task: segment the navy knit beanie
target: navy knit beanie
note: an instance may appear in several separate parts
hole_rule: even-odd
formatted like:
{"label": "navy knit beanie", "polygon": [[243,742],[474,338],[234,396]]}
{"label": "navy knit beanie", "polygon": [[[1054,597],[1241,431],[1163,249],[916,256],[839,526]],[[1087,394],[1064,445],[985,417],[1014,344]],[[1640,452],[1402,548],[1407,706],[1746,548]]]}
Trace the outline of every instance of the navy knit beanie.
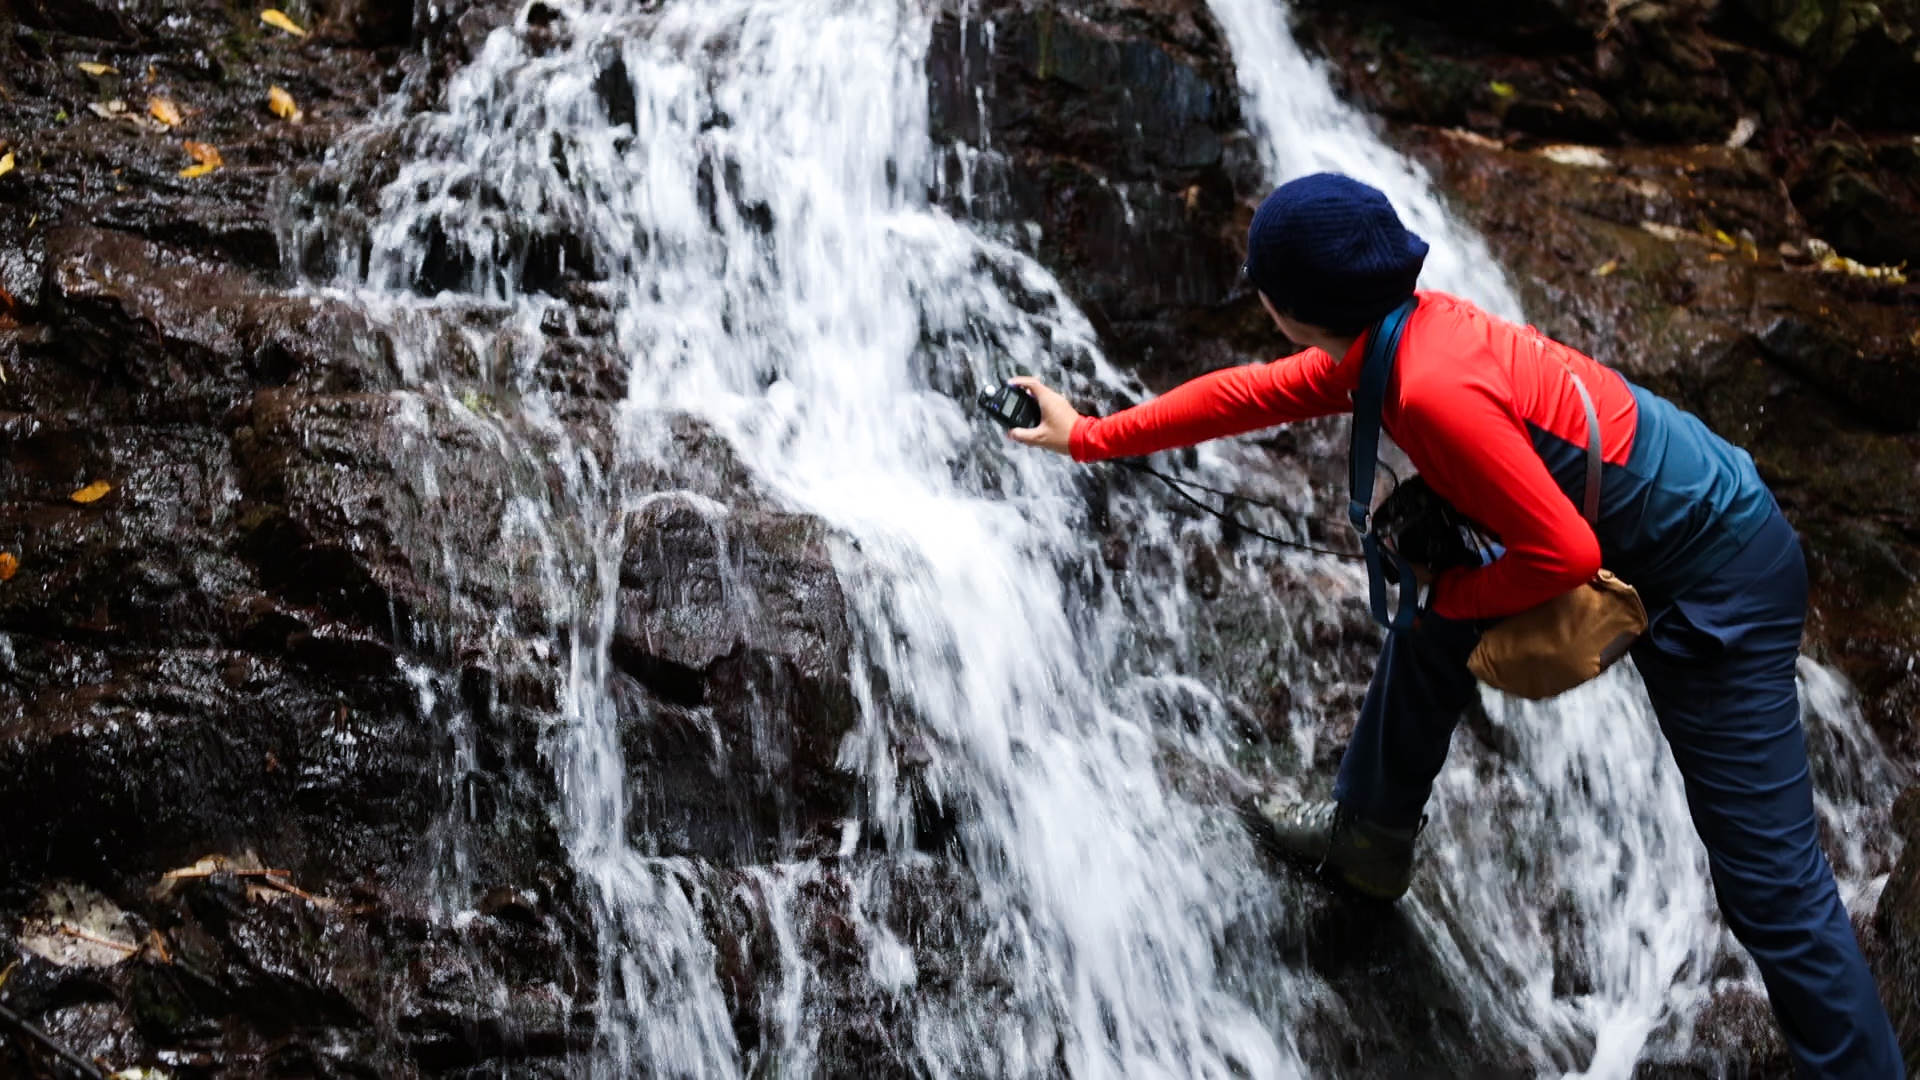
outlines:
{"label": "navy knit beanie", "polygon": [[1319,173],[1292,180],[1273,191],[1259,207],[1248,233],[1247,276],[1280,312],[1299,321],[1342,333],[1360,332],[1386,314],[1412,293],[1429,246],[1420,236],[1406,229],[1381,191],[1344,175]]}

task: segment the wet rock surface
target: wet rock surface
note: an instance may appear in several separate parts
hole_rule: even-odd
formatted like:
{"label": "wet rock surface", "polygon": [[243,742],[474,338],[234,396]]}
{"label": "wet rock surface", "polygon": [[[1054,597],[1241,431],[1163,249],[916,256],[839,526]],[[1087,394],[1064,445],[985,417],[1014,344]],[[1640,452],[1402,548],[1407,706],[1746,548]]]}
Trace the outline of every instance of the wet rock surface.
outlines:
{"label": "wet rock surface", "polygon": [[1225,42],[1203,3],[1114,2],[1067,5],[995,1],[943,17],[935,26],[928,62],[934,139],[965,145],[949,159],[943,191],[949,204],[972,217],[1038,228],[1037,256],[1067,283],[1114,359],[1164,381],[1232,362],[1217,327],[1243,308],[1236,285],[1241,260],[1243,200],[1261,184],[1257,153],[1241,122],[1238,91]]}
{"label": "wet rock surface", "polygon": [[[538,551],[501,523],[515,490],[553,477],[503,475],[497,432],[512,388],[484,385],[485,358],[461,352],[462,326],[491,326],[499,315],[474,306],[428,326],[373,320],[349,301],[286,293],[275,214],[329,146],[400,86],[422,101],[509,11],[476,5],[414,21],[412,5],[347,4],[289,10],[314,33],[298,39],[257,24],[255,11],[190,5],[23,5],[0,12],[0,134],[16,165],[0,183],[0,546],[18,565],[0,590],[0,948],[23,962],[6,979],[6,1004],[85,1057],[117,1067],[160,1064],[177,1076],[566,1075],[593,1038],[594,934],[553,820],[554,770],[542,745],[556,697],[552,658],[495,644],[502,625],[542,635]],[[633,516],[634,562],[622,576],[635,621],[624,641],[636,785],[665,793],[633,826],[731,866],[831,847],[855,791],[833,757],[851,716],[845,615],[823,529],[757,503],[720,440],[682,417],[650,422],[675,466],[639,482],[679,495]],[[561,468],[560,440],[601,465],[617,360],[592,344],[593,311],[541,332],[535,373],[572,402],[553,428],[519,434]],[[48,894],[82,885],[109,899],[140,944],[102,966],[65,966],[23,950],[21,934]],[[447,371],[474,387],[450,398],[401,394],[404,335],[438,334]],[[35,1077],[52,1067],[9,1035],[0,1036],[0,1073]],[[222,168],[187,178],[183,138],[219,146]],[[297,125],[268,112],[268,86],[284,86],[305,112]],[[669,512],[690,499],[720,508],[723,531]],[[169,884],[163,876],[213,854],[235,865]],[[168,99],[185,118],[171,130],[147,121],[149,97]],[[98,481],[108,492],[86,503],[70,496]],[[743,603],[755,619],[719,621]]]}
{"label": "wet rock surface", "polygon": [[[385,94],[428,104],[495,25],[520,16],[530,36],[566,32],[549,9],[343,1],[292,11],[314,34],[293,39],[236,7],[25,0],[0,12],[0,136],[18,164],[0,182],[0,548],[20,560],[0,599],[0,951],[7,1004],[87,1056],[194,1076],[567,1075],[593,1039],[594,928],[553,817],[554,658],[502,643],[542,635],[538,550],[500,524],[513,492],[554,478],[500,476],[496,421],[512,404],[455,332],[499,318],[478,306],[421,329],[376,322],[345,300],[289,295],[276,206]],[[1749,448],[1811,544],[1818,648],[1853,677],[1883,738],[1912,760],[1920,632],[1920,299],[1913,287],[1822,268],[1821,246],[1870,266],[1920,260],[1911,5],[1808,3],[1302,5],[1301,32],[1487,236],[1544,327],[1677,398]],[[818,1050],[825,1073],[878,1075],[904,1070],[900,994],[991,995],[994,975],[969,964],[966,886],[937,835],[901,866],[834,857],[861,788],[835,757],[855,714],[839,536],[758,496],[720,438],[682,416],[646,422],[675,465],[639,482],[661,494],[627,514],[612,665],[636,800],[630,831],[701,867],[699,902],[744,1060],[785,1021],[759,993],[791,947],[831,980]],[[1026,240],[1094,319],[1108,353],[1154,386],[1281,350],[1237,275],[1242,228],[1263,187],[1222,36],[1199,0],[1114,0],[1072,5],[994,1],[938,18],[928,65],[945,204]],[[1310,1052],[1343,1068],[1387,1062],[1408,1075],[1513,1073],[1475,1044],[1411,929],[1301,889],[1302,925],[1241,945],[1304,952],[1335,990]],[[1356,606],[1330,606],[1292,629],[1332,664],[1326,701],[1303,702],[1265,666],[1270,615],[1256,598],[1218,595],[1218,566],[1251,540],[1189,549],[1189,587],[1214,602],[1198,674],[1226,691],[1251,744],[1286,756],[1290,714],[1351,710],[1372,630]],[[528,343],[576,453],[604,464],[606,413],[624,388],[588,305]],[[110,967],[62,966],[18,947],[49,889],[77,881],[111,900],[140,945]],[[1911,855],[1893,874],[1874,927],[1897,1021],[1915,1038],[1917,871]],[[1306,429],[1252,445],[1281,478],[1271,496],[1333,490],[1334,430]],[[396,333],[444,333],[448,370],[473,388],[444,398],[405,395]],[[1715,1005],[1716,1060],[1776,1071],[1778,1047],[1748,1001]],[[162,876],[217,852],[286,873],[272,880],[238,865],[169,883]],[[804,941],[783,942],[770,894],[797,890]],[[899,970],[866,971],[879,927],[911,949]],[[224,167],[189,179],[186,138],[219,146]],[[0,1040],[0,1071],[35,1076],[42,1060]],[[1152,483],[1130,476],[1088,484],[1094,503]],[[152,96],[183,109],[177,128],[140,121]],[[301,103],[297,126],[267,112],[273,84]],[[1275,592],[1327,590],[1276,562]],[[1125,574],[1128,538],[1106,535],[1106,572]],[[1231,784],[1195,773],[1196,798],[1232,799]],[[539,290],[570,296],[557,258]],[[95,480],[111,486],[97,502],[70,498]],[[1598,158],[1544,150],[1587,143]]]}

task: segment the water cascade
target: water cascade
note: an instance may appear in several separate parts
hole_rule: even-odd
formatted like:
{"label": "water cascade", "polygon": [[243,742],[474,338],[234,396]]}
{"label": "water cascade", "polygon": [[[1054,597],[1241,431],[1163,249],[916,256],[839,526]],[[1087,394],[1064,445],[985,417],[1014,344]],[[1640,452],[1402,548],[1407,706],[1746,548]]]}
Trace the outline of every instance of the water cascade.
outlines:
{"label": "water cascade", "polygon": [[[407,384],[400,412],[422,431],[462,431],[461,453],[491,455],[499,524],[483,553],[422,536],[422,555],[447,583],[449,616],[557,683],[540,742],[558,784],[552,812],[594,917],[596,1042],[579,1071],[596,1076],[808,1074],[822,1063],[820,1016],[838,974],[813,967],[800,945],[824,883],[839,881],[867,985],[886,1000],[897,1056],[929,1075],[1304,1076],[1301,1026],[1331,991],[1299,957],[1243,945],[1285,936],[1294,889],[1254,852],[1205,778],[1248,768],[1230,700],[1195,672],[1201,605],[1186,584],[1196,546],[1223,544],[1216,522],[1173,513],[1152,489],[1115,484],[1103,509],[1127,549],[1102,561],[1080,466],[1012,447],[968,411],[973,390],[1015,370],[1039,371],[1091,401],[1141,391],[1101,357],[1092,326],[1014,237],[939,208],[924,70],[933,12],[896,0],[672,0],[664,4],[539,2],[492,34],[433,111],[393,117],[380,136],[335,151],[330,181],[379,192],[372,206],[295,216],[287,230],[314,287],[354,296],[386,326]],[[1489,701],[1484,738],[1457,740],[1409,916],[1482,1032],[1543,1067],[1624,1076],[1651,1038],[1678,1052],[1725,949],[1672,765],[1627,673],[1545,710]],[[669,704],[626,692],[611,655],[633,530],[666,513],[694,513],[724,554],[752,504],[675,487],[676,416],[718,433],[769,507],[823,523],[850,617],[854,724],[837,754],[864,782],[832,852],[788,850],[725,879],[642,827],[627,736],[668,719]],[[1381,184],[1436,248],[1427,283],[1519,313],[1482,244],[1451,221],[1419,173],[1385,148],[1297,51],[1274,4],[1217,0],[1273,177],[1337,167]],[[1352,567],[1238,545],[1222,563],[1223,589],[1257,597],[1274,626],[1275,677],[1308,683],[1326,671],[1297,628],[1337,618],[1360,586]],[[1888,769],[1831,676],[1809,665],[1807,686],[1828,766],[1825,810],[1840,820],[1891,800]],[[736,1031],[703,912],[728,897],[764,908],[777,960],[756,975],[758,1031]],[[968,921],[943,984],[922,986],[892,890],[937,861]],[[618,361],[609,387],[552,361],[548,337],[589,340]],[[1208,482],[1254,489],[1271,484],[1228,446],[1193,459]],[[756,615],[750,588],[728,586],[724,618],[748,646],[777,631]],[[453,498],[432,439],[420,439],[422,499]],[[461,580],[501,575],[499,608],[461,603]],[[951,818],[957,858],[917,850],[936,819]],[[1322,591],[1269,596],[1272,559]],[[449,910],[465,904],[465,855],[439,876]],[[1294,749],[1311,748],[1328,718],[1299,708]],[[784,736],[756,725],[749,743],[770,753]],[[472,758],[471,734],[454,730],[457,761]],[[422,672],[423,701],[448,692]],[[465,852],[455,829],[434,850]]]}

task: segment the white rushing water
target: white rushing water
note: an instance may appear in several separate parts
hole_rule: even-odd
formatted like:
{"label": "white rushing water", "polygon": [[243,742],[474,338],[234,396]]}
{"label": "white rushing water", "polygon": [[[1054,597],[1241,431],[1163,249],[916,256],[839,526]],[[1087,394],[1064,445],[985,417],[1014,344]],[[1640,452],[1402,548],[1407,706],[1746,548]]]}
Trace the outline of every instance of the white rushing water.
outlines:
{"label": "white rushing water", "polygon": [[[1286,958],[1226,950],[1229,934],[1285,922],[1269,873],[1221,812],[1169,787],[1169,760],[1229,770],[1239,741],[1218,690],[1186,676],[1200,601],[1187,593],[1188,541],[1218,532],[1124,493],[1108,508],[1132,543],[1121,573],[1103,570],[1071,463],[1010,446],[969,412],[969,391],[1018,370],[1041,372],[1079,392],[1139,390],[1101,359],[1092,328],[1044,269],[997,237],[937,208],[924,59],[933,12],[900,0],[674,0],[662,5],[546,3],[557,31],[498,30],[433,112],[405,121],[402,164],[367,218],[300,225],[302,248],[327,254],[324,278],[391,322],[482,307],[493,322],[461,352],[440,332],[398,336],[410,402],[484,431],[505,459],[503,537],[537,553],[514,569],[543,599],[542,649],[565,674],[547,751],[560,782],[562,831],[594,907],[599,946],[597,1075],[805,1075],[816,1062],[822,973],[807,970],[795,923],[819,862],[749,868],[750,892],[768,908],[776,948],[758,1049],[737,1043],[700,911],[708,881],[693,861],[659,857],[634,834],[623,726],[650,721],[616,699],[609,653],[628,518],[659,498],[686,500],[726,535],[728,507],[647,486],[667,410],[694,414],[720,432],[778,502],[831,524],[855,631],[861,717],[841,756],[867,779],[864,830],[904,849],[917,824],[896,762],[908,737],[930,760],[923,783],[954,811],[983,932],[961,962],[990,992],[915,993],[912,948],[864,911],[884,909],[873,873],[858,878],[853,915],[872,981],[894,995],[906,1057],[931,1076],[1304,1076],[1300,1019],[1328,987]],[[1442,781],[1413,912],[1484,1030],[1543,1068],[1623,1076],[1655,1031],[1679,1046],[1722,946],[1672,766],[1630,677],[1623,674],[1546,711],[1490,703],[1500,752],[1461,746]],[[1435,247],[1426,281],[1512,314],[1519,308],[1479,241],[1450,221],[1422,174],[1385,148],[1297,51],[1273,3],[1217,0],[1276,178],[1333,167],[1380,185]],[[624,397],[603,419],[610,460],[577,437],[577,416],[538,370],[540,327],[576,325],[574,306],[523,286],[527,269],[555,249],[529,237],[561,237],[627,366]],[[1883,765],[1851,712],[1820,683],[1814,708],[1845,753],[1826,810],[1842,818],[1888,798]],[[1330,676],[1291,631],[1338,598],[1266,597],[1279,669],[1304,682]],[[1262,552],[1225,567],[1227,589],[1269,589]],[[1350,596],[1360,583],[1350,567],[1296,565]],[[1255,484],[1217,451],[1201,458],[1213,481]],[[1579,986],[1555,988],[1554,955],[1578,956]],[[892,696],[869,693],[858,672],[881,672]],[[372,168],[344,148],[341,169]],[[526,633],[502,617],[500,641]]]}

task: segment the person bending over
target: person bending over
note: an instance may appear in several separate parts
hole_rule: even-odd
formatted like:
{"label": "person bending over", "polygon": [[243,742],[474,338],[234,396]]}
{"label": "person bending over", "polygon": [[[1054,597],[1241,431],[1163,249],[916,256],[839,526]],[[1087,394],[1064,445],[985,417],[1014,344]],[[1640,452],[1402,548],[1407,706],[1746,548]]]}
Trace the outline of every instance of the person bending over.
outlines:
{"label": "person bending over", "polygon": [[[1574,349],[1451,295],[1414,288],[1429,246],[1403,225],[1382,192],[1345,176],[1320,173],[1281,185],[1260,206],[1250,228],[1245,271],[1280,332],[1306,350],[1269,363],[1210,372],[1147,402],[1103,418],[1081,416],[1065,398],[1029,376],[1013,380],[1037,397],[1042,419],[1012,437],[1086,462],[1144,454],[1351,409],[1369,329],[1413,295],[1418,305],[1408,319],[1381,411],[1383,425],[1438,495],[1501,539],[1505,553],[1482,566],[1437,573],[1415,625],[1388,633],[1329,801],[1266,799],[1257,808],[1283,854],[1321,868],[1360,893],[1395,900],[1410,885],[1416,832],[1457,721],[1478,691],[1466,662],[1484,627],[1587,583],[1603,564],[1642,592],[1650,627],[1630,650],[1683,779],[1694,826],[1707,849],[1718,902],[1730,927],[1757,963],[1787,1041],[1803,1075],[1884,1079],[1905,1075],[1896,1040],[1820,847],[1795,675],[1806,605],[1806,573],[1799,541],[1746,453],[1712,433],[1700,420]],[[1598,526],[1590,526],[1575,500],[1585,483],[1588,431],[1576,373],[1598,409],[1603,465]]]}

